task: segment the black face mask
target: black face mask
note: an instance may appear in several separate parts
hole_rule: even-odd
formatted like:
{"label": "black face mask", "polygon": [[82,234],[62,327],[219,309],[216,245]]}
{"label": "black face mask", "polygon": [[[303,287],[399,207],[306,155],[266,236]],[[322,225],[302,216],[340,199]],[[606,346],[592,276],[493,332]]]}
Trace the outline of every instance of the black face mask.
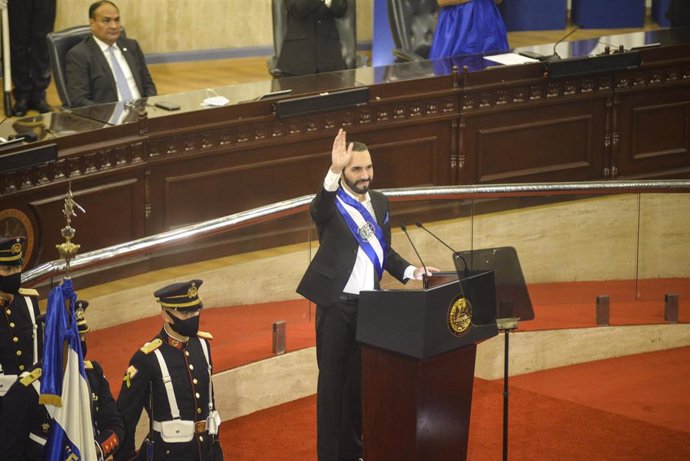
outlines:
{"label": "black face mask", "polygon": [[196,336],[199,328],[199,322],[200,316],[198,315],[189,318],[184,320],[178,318],[171,314],[169,314],[172,319],[175,322],[171,324],[171,328],[180,335],[189,337]]}
{"label": "black face mask", "polygon": [[0,276],[0,291],[11,294],[17,294],[21,285],[21,272],[14,274],[6,276]]}

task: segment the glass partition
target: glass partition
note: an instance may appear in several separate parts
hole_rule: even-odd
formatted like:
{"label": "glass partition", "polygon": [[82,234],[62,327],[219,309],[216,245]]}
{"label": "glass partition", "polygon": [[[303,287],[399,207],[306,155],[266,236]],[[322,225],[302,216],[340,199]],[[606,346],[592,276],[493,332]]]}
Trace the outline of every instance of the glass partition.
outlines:
{"label": "glass partition", "polygon": [[[413,265],[421,265],[417,251],[426,265],[455,272],[451,249],[461,252],[514,248],[534,312],[533,320],[521,319],[518,329],[537,330],[596,327],[596,297],[608,296],[611,325],[664,323],[664,296],[677,293],[682,299],[690,297],[690,192],[647,193],[533,194],[476,194],[460,199],[447,194],[432,195],[390,190],[392,246]],[[119,376],[134,351],[156,335],[162,326],[161,311],[152,293],[167,284],[195,279],[204,280],[199,292],[204,304],[200,329],[213,333],[217,372],[274,356],[274,323],[285,322],[285,350],[289,352],[314,346],[314,306],[294,291],[318,246],[318,236],[308,213],[309,197],[303,197],[283,206],[270,205],[261,214],[254,210],[176,230],[154,237],[156,244],[148,247],[138,241],[126,243],[131,251],[124,256],[107,249],[87,268],[76,263],[71,275],[80,298],[91,301],[86,317],[93,331],[89,337],[89,353],[101,360],[108,374]],[[61,275],[31,283],[45,295],[50,285],[61,280]],[[386,273],[382,282],[382,288],[403,288]],[[410,281],[404,289],[421,289],[421,282]],[[681,311],[680,322],[690,321]],[[410,239],[400,229],[405,225]]]}
{"label": "glass partition", "polygon": [[[410,237],[426,264],[448,271],[454,271],[452,252],[435,238],[440,239],[453,249],[461,252],[510,247],[515,249],[534,310],[534,320],[520,324],[522,329],[544,329],[590,327],[596,326],[596,297],[608,297],[611,325],[664,323],[664,307],[666,294],[690,295],[690,226],[690,195],[686,193],[639,193],[606,195],[568,195],[533,197],[517,197],[426,202],[400,202],[393,205],[392,216],[399,216],[399,224],[407,225]],[[420,265],[419,259],[404,233],[398,230],[393,233],[393,244],[412,264]],[[424,218],[423,226],[437,236],[410,224]]]}

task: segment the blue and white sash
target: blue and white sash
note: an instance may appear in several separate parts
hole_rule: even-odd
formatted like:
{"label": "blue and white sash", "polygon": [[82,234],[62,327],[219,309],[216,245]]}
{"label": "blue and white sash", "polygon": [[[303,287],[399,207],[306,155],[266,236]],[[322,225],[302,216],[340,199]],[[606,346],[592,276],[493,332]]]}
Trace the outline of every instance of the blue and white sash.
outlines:
{"label": "blue and white sash", "polygon": [[369,211],[359,202],[346,193],[340,186],[336,194],[336,206],[351,232],[367,256],[372,262],[379,279],[382,277],[385,263],[385,257],[387,250],[385,241],[383,231]]}

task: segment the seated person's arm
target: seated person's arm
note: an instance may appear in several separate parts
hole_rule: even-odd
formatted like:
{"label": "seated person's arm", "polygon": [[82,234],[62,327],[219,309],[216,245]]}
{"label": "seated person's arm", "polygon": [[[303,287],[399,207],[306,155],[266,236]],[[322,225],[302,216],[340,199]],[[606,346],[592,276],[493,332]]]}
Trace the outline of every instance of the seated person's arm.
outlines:
{"label": "seated person's arm", "polygon": [[95,104],[92,98],[90,79],[90,64],[87,58],[79,53],[75,53],[73,49],[67,53],[66,74],[66,84],[67,92],[71,102],[71,107],[81,107]]}

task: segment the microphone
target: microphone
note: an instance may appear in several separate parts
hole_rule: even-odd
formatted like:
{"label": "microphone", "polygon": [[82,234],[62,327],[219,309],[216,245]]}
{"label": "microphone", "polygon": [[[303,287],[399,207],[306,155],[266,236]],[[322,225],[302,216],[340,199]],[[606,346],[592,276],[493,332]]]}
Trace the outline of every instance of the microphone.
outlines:
{"label": "microphone", "polygon": [[574,33],[578,30],[579,30],[579,26],[576,26],[574,29],[566,34],[555,43],[553,47],[553,54],[545,59],[548,60],[559,60],[561,59],[560,55],[556,52],[556,47],[560,44],[568,37]]}
{"label": "microphone", "polygon": [[405,234],[413,249],[421,264],[424,271],[422,276],[423,286],[427,289],[427,283],[428,279],[426,266],[423,261],[412,240],[407,231],[407,226],[403,225],[399,227]]}
{"label": "microphone", "polygon": [[104,124],[110,126],[115,126],[114,124],[108,121],[106,121],[102,120],[73,111],[67,108],[60,108],[58,109],[59,113],[64,113],[85,119],[89,120],[94,121],[100,124]]}
{"label": "microphone", "polygon": [[463,256],[459,252],[454,249],[432,232],[424,226],[419,222],[415,222],[416,226],[424,230],[432,236],[447,248],[452,251],[455,264],[457,270],[457,260],[459,259],[463,261],[464,267],[464,275],[467,276],[469,272],[469,268],[467,262]]}

